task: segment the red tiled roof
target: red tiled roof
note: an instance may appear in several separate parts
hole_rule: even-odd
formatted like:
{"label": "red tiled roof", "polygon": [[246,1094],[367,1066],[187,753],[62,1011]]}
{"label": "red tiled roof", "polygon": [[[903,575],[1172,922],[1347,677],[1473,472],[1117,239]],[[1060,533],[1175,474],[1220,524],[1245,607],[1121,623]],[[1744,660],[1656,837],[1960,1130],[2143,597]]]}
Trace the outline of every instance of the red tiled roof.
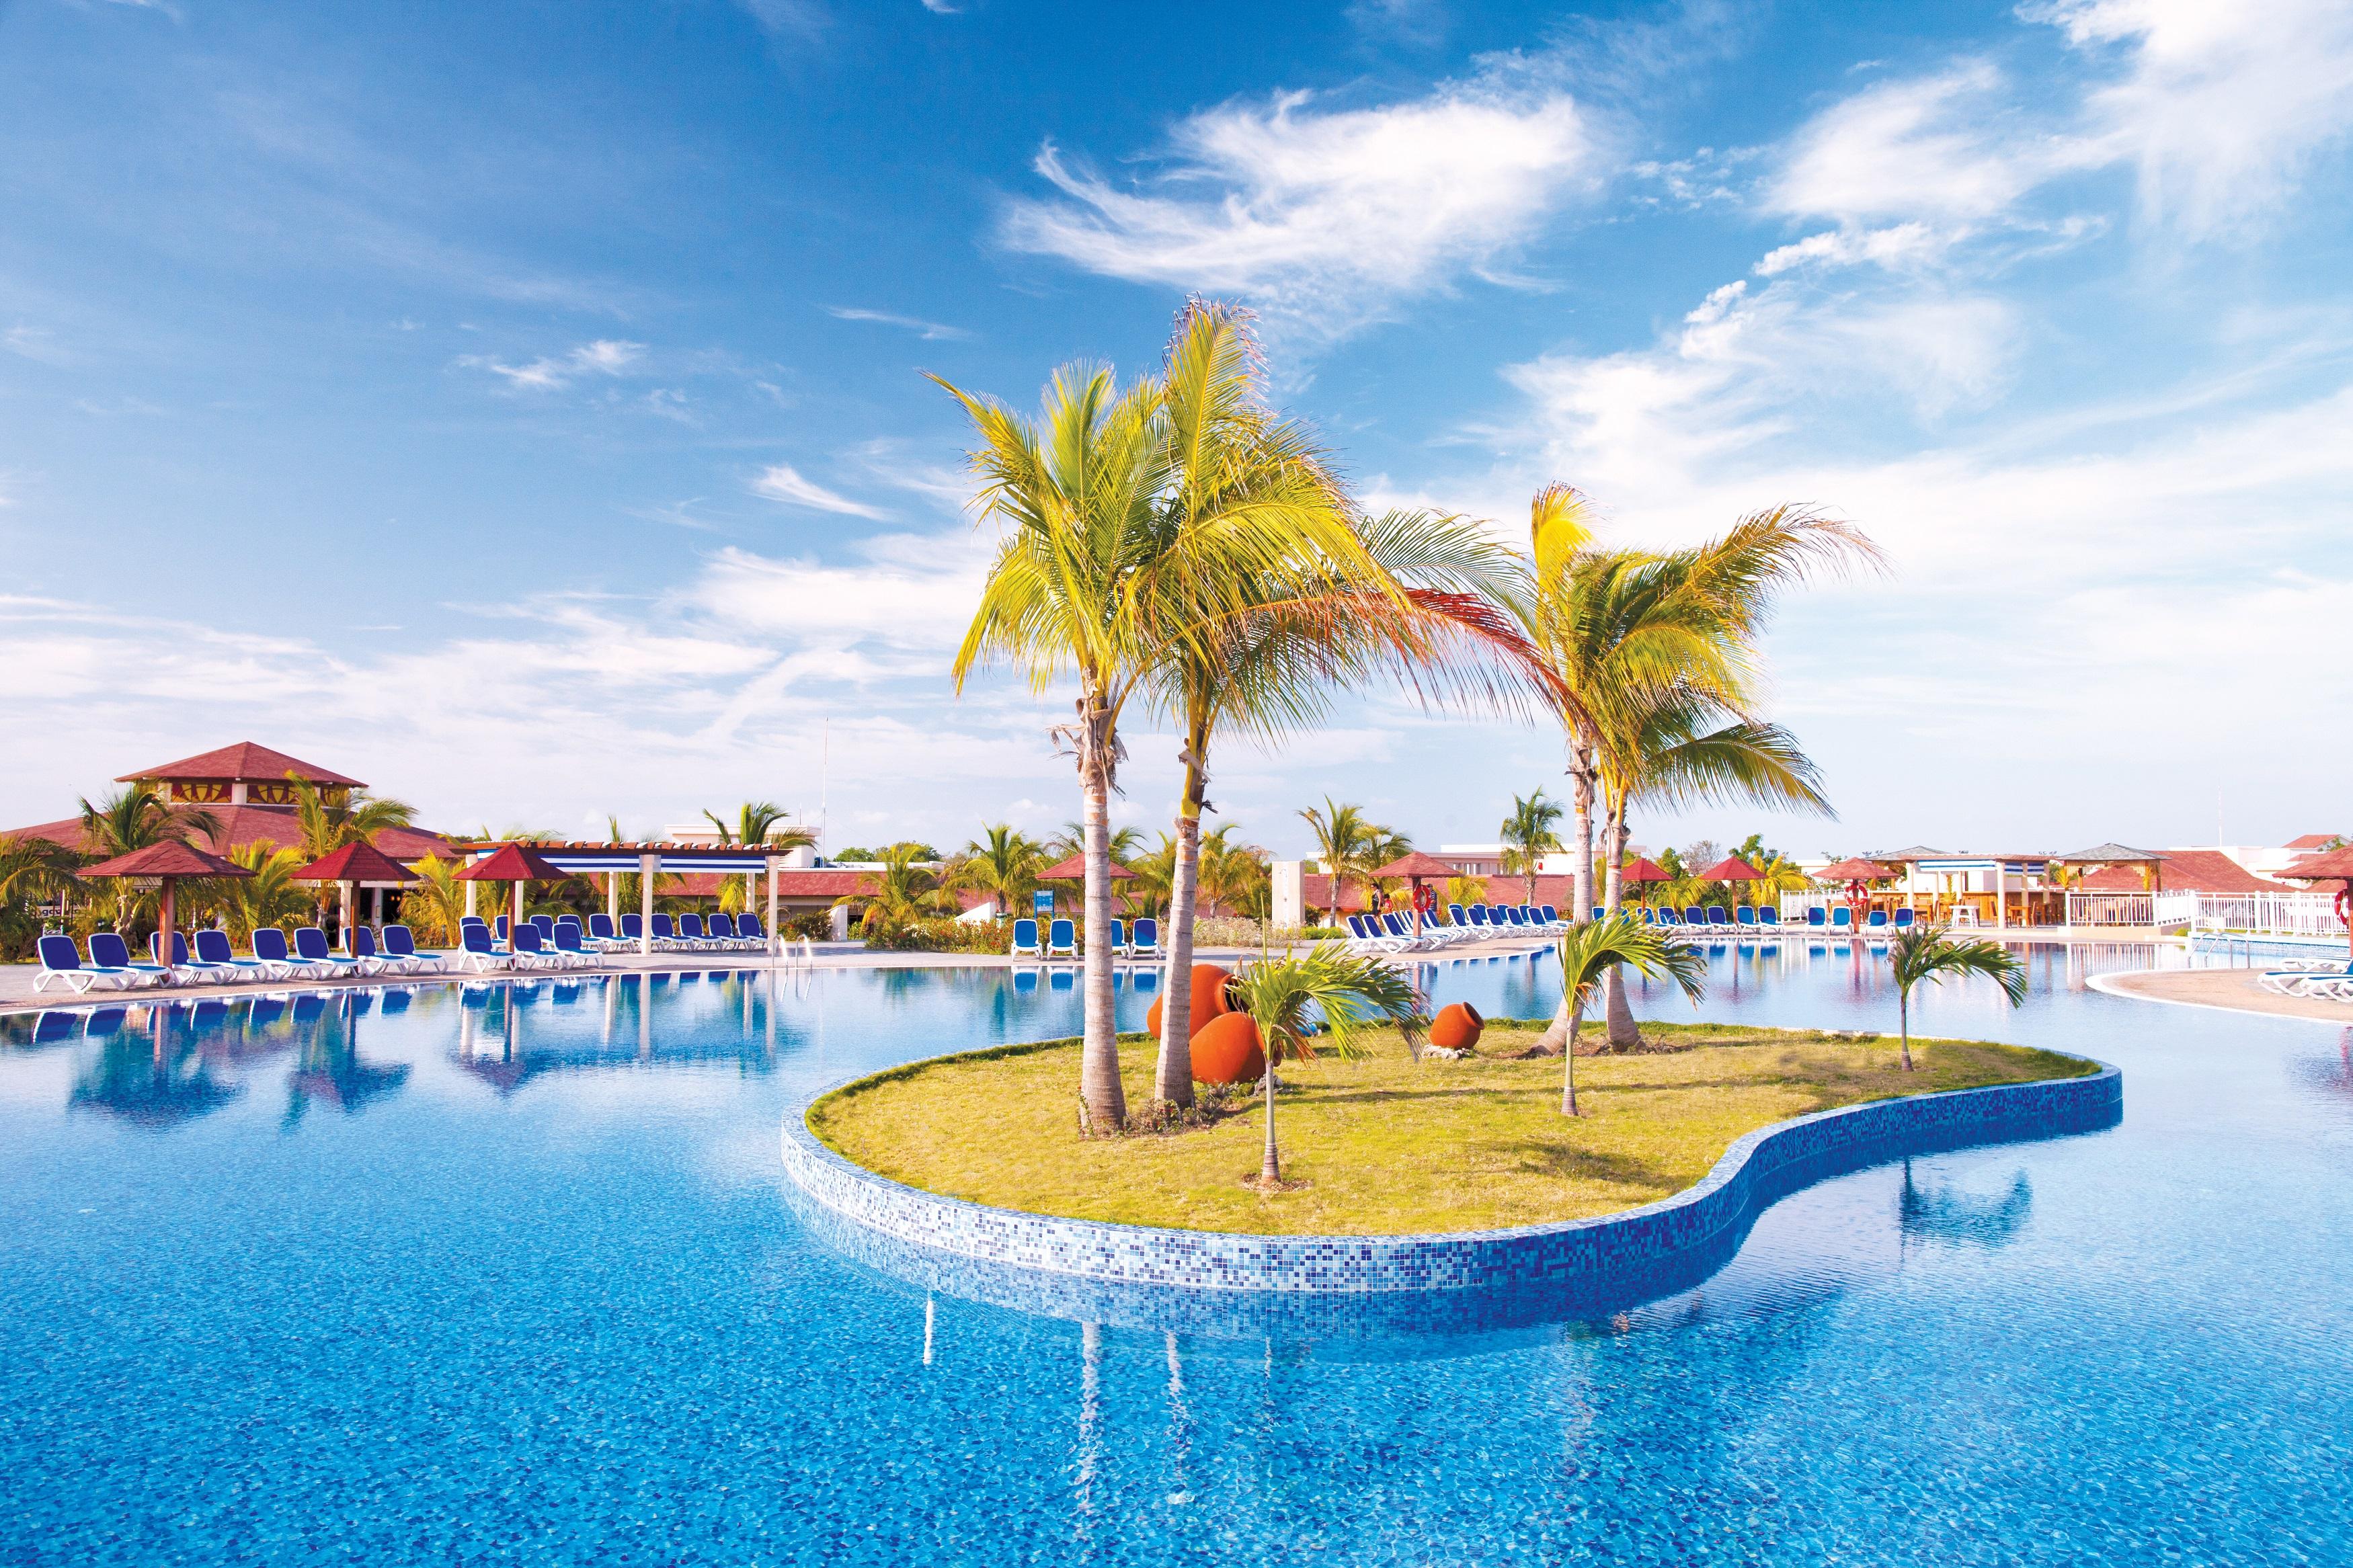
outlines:
{"label": "red tiled roof", "polygon": [[2344,836],[2330,834],[2307,834],[2290,840],[2283,847],[2299,850],[2320,850]]}
{"label": "red tiled roof", "polygon": [[[254,805],[234,805],[223,804],[201,806],[221,823],[221,831],[214,836],[209,847],[221,855],[264,841],[287,848],[300,848],[301,836],[293,807]],[[442,836],[422,828],[390,827],[376,834],[374,845],[395,859],[411,863],[429,854],[456,859],[455,844]],[[9,830],[3,837],[37,837],[80,851],[84,834],[79,816]]]}
{"label": "red tiled roof", "polygon": [[134,782],[141,779],[176,780],[282,782],[290,772],[311,784],[364,787],[362,782],[248,741],[120,776],[116,782]]}
{"label": "red tiled roof", "polygon": [[[2219,852],[2209,850],[2165,851],[2157,868],[2158,886],[2165,890],[2222,893],[2276,892],[2282,890],[2281,883],[2256,876]],[[2140,866],[2136,865],[2111,866],[2086,876],[2079,886],[2085,891],[2137,892],[2145,889]]]}
{"label": "red tiled roof", "polygon": [[297,880],[406,883],[415,879],[406,868],[366,843],[348,844],[294,871],[291,876]]}
{"label": "red tiled roof", "polygon": [[[1535,903],[1566,907],[1572,905],[1572,879],[1566,875],[1538,875]],[[1525,881],[1523,876],[1498,874],[1477,879],[1486,882],[1489,902],[1507,900],[1514,904],[1524,901]],[[1303,874],[1303,900],[1307,912],[1330,910],[1330,878],[1321,874]],[[1352,877],[1342,884],[1340,908],[1343,913],[1362,912],[1366,907],[1363,884]],[[1444,901],[1443,885],[1431,889]]]}
{"label": "red tiled roof", "polygon": [[165,840],[84,868],[78,875],[87,878],[247,877],[253,874],[181,840]]}

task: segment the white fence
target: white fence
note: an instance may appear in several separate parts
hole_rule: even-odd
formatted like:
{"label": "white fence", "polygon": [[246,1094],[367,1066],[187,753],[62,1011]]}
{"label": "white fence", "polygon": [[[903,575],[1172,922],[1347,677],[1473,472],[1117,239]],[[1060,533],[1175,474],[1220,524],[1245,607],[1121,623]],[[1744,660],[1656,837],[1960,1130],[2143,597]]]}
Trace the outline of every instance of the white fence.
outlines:
{"label": "white fence", "polygon": [[2336,936],[2345,930],[2335,912],[2331,895],[2284,891],[2280,893],[2220,894],[2188,891],[2162,891],[2155,893],[2069,893],[2068,923],[2072,926],[2137,926],[2284,936]]}

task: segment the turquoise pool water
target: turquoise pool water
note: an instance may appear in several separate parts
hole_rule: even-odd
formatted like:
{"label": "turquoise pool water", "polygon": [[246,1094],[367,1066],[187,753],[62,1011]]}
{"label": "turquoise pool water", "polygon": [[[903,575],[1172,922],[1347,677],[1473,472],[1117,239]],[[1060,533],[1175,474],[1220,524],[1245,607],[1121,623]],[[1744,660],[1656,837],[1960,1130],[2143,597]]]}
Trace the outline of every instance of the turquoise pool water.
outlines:
{"label": "turquoise pool water", "polygon": [[[1728,1266],[1695,1288],[1609,1317],[1455,1332],[1441,1303],[1410,1337],[1175,1335],[966,1301],[845,1258],[800,1216],[776,1160],[780,1118],[814,1087],[865,1067],[971,1043],[1070,1033],[1076,994],[988,971],[861,972],[352,995],[0,1022],[0,1563],[2340,1563],[2353,1527],[2353,1040],[2333,1027],[2131,1003],[2088,990],[2084,974],[2147,956],[2048,952],[2023,1010],[1969,985],[1926,1000],[1921,1029],[2054,1044],[2125,1068],[2125,1121],[2099,1134],[1936,1155],[1828,1180],[1771,1208]],[[1878,1028],[1893,1009],[1877,960],[1800,945],[1716,954],[1707,1016]],[[1548,1005],[1550,964],[1525,960],[1426,971],[1435,998],[1527,1014]]]}

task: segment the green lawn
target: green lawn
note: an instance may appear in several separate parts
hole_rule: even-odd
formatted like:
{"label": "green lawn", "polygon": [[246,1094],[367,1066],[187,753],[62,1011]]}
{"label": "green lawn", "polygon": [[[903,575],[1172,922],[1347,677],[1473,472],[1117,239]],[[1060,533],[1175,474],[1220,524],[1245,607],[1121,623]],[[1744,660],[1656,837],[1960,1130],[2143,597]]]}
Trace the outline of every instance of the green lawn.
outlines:
{"label": "green lawn", "polygon": [[[1077,1135],[1078,1045],[1000,1047],[880,1074],[822,1099],[808,1112],[816,1135],[852,1161],[905,1184],[992,1205],[1110,1222],[1273,1234],[1390,1234],[1488,1228],[1587,1216],[1641,1205],[1692,1185],[1743,1132],[1805,1112],[1888,1097],[2092,1072],[2081,1058],[1995,1044],[1915,1040],[1915,1073],[1902,1072],[1894,1040],[1838,1040],[1818,1033],[1645,1022],[1645,1033],[1666,1049],[1633,1056],[1577,1058],[1581,1119],[1559,1115],[1560,1058],[1505,1059],[1535,1038],[1535,1029],[1492,1022],[1476,1058],[1414,1062],[1395,1033],[1367,1037],[1368,1056],[1285,1063],[1275,1109],[1285,1176],[1307,1185],[1267,1197],[1241,1185],[1258,1171],[1263,1122],[1258,1102],[1210,1127],[1168,1135],[1087,1140]],[[1139,1036],[1123,1041],[1124,1073],[1131,1106],[1148,1096],[1154,1045]]]}

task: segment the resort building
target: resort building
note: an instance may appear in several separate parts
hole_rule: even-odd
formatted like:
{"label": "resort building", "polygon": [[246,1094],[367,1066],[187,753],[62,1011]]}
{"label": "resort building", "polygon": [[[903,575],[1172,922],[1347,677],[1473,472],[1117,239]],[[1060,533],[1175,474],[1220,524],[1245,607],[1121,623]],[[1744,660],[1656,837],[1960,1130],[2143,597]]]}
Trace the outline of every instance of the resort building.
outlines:
{"label": "resort building", "polygon": [[[223,855],[260,842],[293,849],[302,842],[297,817],[295,779],[312,786],[331,805],[344,804],[352,790],[367,788],[364,782],[248,741],[119,775],[116,784],[150,783],[166,802],[201,808],[219,821],[219,831],[211,836],[210,849]],[[457,848],[450,838],[421,828],[395,828],[378,834],[375,846],[394,859],[408,862],[430,854],[454,858]],[[0,836],[41,837],[79,850],[85,836],[78,816],[0,832]]]}

